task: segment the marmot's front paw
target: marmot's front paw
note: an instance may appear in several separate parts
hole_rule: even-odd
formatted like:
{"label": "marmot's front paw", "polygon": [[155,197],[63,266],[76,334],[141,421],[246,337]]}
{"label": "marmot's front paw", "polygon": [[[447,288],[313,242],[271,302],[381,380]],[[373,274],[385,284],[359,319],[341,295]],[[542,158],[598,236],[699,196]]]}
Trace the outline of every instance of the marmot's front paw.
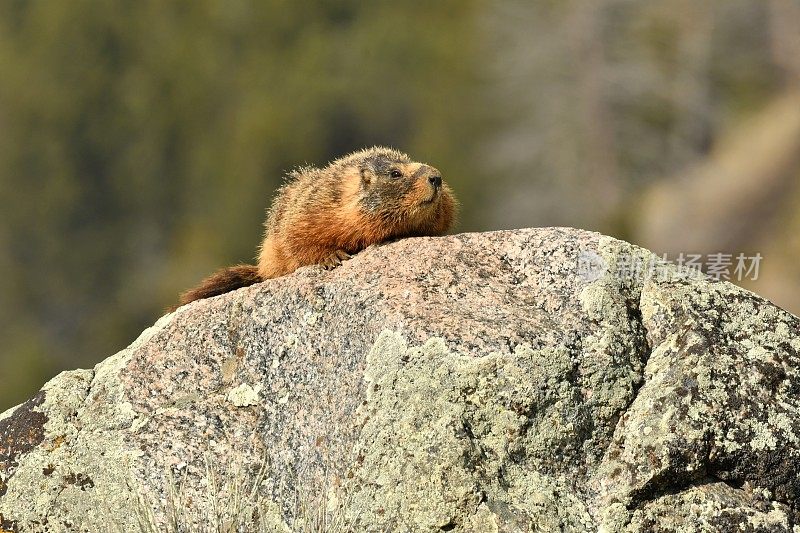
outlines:
{"label": "marmot's front paw", "polygon": [[352,258],[350,257],[352,256],[343,250],[337,250],[323,260],[320,264],[324,269],[329,270],[341,265],[342,261]]}

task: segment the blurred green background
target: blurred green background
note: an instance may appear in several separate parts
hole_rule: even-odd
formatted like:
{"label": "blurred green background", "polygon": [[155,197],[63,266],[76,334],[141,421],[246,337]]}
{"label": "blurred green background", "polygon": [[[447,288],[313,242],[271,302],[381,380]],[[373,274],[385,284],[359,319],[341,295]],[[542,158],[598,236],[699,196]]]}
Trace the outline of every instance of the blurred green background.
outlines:
{"label": "blurred green background", "polygon": [[598,230],[662,252],[761,252],[760,280],[744,285],[796,313],[800,312],[800,35],[800,0],[650,0],[359,2],[206,0],[0,1],[0,411],[25,399],[60,370],[90,366],[127,345],[188,287],[218,267],[253,258],[270,198],[287,170],[304,163],[322,164],[349,151],[375,144],[390,144],[440,168],[464,205],[458,232],[560,224]]}

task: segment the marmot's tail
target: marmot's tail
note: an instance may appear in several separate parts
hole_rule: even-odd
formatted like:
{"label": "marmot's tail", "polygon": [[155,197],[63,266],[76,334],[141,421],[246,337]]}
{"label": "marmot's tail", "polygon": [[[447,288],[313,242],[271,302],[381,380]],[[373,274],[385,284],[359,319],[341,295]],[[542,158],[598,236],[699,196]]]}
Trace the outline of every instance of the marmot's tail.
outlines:
{"label": "marmot's tail", "polygon": [[184,305],[196,300],[208,298],[222,294],[263,281],[258,272],[258,268],[253,265],[238,265],[220,270],[205,279],[196,287],[181,294],[179,300],[179,305]]}

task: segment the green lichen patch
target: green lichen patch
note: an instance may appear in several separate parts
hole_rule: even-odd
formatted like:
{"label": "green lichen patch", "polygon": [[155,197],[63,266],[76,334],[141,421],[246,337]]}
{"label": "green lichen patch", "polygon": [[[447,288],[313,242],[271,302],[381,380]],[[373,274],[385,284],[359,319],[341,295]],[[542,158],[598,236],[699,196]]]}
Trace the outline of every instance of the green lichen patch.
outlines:
{"label": "green lichen patch", "polygon": [[[645,382],[619,425],[596,481],[605,508],[618,501],[630,511],[643,509],[666,494],[679,494],[703,480],[724,481],[735,491],[744,484],[770,492],[772,505],[780,504],[787,521],[785,527],[774,524],[764,531],[788,531],[799,522],[798,503],[800,496],[800,396],[800,354],[793,344],[800,320],[727,283],[713,283],[703,280],[684,280],[680,282],[650,282],[642,291],[643,323],[654,346],[644,372]],[[728,510],[731,523],[751,516],[744,510]],[[697,505],[677,498],[672,505]]]}
{"label": "green lichen patch", "polygon": [[367,400],[360,413],[362,428],[350,478],[347,513],[355,530],[428,531],[546,531],[566,527],[573,531],[591,531],[592,520],[574,489],[557,476],[546,473],[560,470],[561,452],[575,443],[587,416],[576,408],[576,393],[567,379],[574,366],[567,353],[518,347],[512,355],[489,354],[478,358],[450,354],[441,339],[431,339],[422,347],[408,349],[398,334],[384,331],[369,354],[365,374]]}
{"label": "green lichen patch", "polygon": [[711,482],[691,487],[680,493],[664,495],[645,505],[633,512],[630,522],[620,530],[626,533],[661,533],[685,531],[713,533],[734,531],[749,533],[767,533],[792,531],[791,511],[786,505],[769,500],[761,491],[739,490],[720,482]]}

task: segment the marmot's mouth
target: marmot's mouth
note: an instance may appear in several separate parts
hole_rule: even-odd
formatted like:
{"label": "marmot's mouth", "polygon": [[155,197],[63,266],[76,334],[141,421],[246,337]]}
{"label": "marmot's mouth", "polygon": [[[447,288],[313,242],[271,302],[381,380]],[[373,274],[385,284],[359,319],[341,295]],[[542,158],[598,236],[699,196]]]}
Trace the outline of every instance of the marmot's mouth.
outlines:
{"label": "marmot's mouth", "polygon": [[431,204],[438,198],[439,194],[439,188],[434,188],[429,198],[426,199],[420,202],[420,205],[429,205]]}

